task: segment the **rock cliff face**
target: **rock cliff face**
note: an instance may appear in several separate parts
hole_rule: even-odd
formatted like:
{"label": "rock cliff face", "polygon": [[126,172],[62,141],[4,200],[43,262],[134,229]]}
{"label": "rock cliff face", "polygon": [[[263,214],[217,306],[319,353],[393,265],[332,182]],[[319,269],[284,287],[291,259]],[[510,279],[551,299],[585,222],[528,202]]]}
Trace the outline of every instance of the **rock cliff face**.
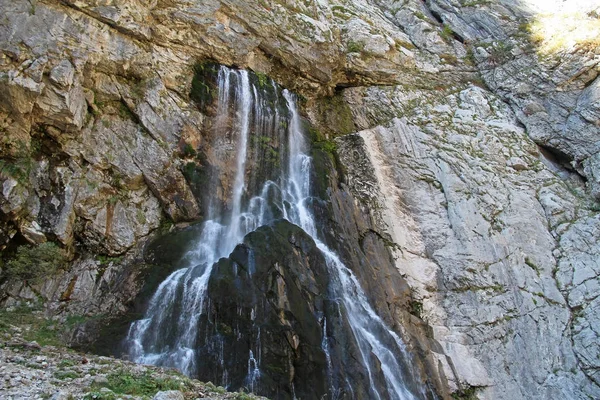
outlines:
{"label": "rock cliff face", "polygon": [[[577,2],[575,10],[559,1],[503,0],[497,2],[440,0],[268,1],[126,1],[19,0],[0,3],[0,245],[6,262],[18,248],[50,241],[59,244],[71,261],[69,269],[39,282],[2,278],[2,303],[43,300],[51,313],[111,317],[143,311],[144,301],[175,262],[165,253],[195,228],[163,235],[203,216],[206,206],[202,200],[203,179],[215,168],[227,169],[230,162],[213,149],[234,144],[212,133],[214,112],[200,103],[215,90],[194,79],[207,60],[256,71],[258,79],[272,79],[304,96],[303,112],[314,128],[315,161],[325,172],[314,180],[329,219],[321,228],[328,242],[351,264],[378,313],[406,339],[441,397],[493,399],[600,398],[599,300],[600,282],[600,105],[599,8],[590,1]],[[72,333],[75,345],[98,340],[98,317]],[[231,189],[225,178],[219,196]]]}

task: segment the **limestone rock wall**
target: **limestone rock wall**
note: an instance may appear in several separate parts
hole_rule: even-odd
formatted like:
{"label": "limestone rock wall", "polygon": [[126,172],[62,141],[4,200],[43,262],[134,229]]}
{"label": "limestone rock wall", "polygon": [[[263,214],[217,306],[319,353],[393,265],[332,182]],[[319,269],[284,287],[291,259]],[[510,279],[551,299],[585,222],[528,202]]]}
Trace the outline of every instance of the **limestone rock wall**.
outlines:
{"label": "limestone rock wall", "polygon": [[[594,253],[598,247],[593,240],[590,248],[575,250],[571,230],[595,231],[600,221],[582,187],[559,178],[517,122],[510,108],[496,97],[478,87],[467,86],[433,94],[409,92],[402,88],[349,89],[345,93],[359,121],[369,122],[361,132],[336,139],[350,190],[369,204],[382,236],[387,236],[395,243],[394,256],[397,268],[406,279],[417,301],[422,303],[421,317],[432,329],[432,349],[453,389],[466,393],[470,387],[482,398],[582,398],[598,395],[593,372],[588,363],[596,354],[593,346],[587,346],[593,319],[583,317],[576,307],[594,312],[593,291],[583,289],[593,281]],[[365,104],[372,106],[380,101],[388,112],[391,104],[398,104],[397,117],[382,121],[369,116]],[[411,96],[419,100],[410,111],[402,107]],[[577,283],[572,283],[574,270],[586,270],[589,281],[578,273]],[[576,304],[570,298],[574,285],[579,285]]]}

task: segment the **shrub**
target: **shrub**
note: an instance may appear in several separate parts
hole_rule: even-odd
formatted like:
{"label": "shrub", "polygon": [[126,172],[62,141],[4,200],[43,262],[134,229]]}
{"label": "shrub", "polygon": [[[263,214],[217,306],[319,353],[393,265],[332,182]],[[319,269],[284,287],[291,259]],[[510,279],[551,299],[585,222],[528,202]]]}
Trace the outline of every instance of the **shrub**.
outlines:
{"label": "shrub", "polygon": [[54,274],[60,269],[65,267],[67,263],[67,258],[65,252],[55,244],[51,242],[47,242],[36,246],[23,245],[18,248],[15,257],[5,263],[3,270],[3,275],[9,278],[19,278],[25,280],[36,280]]}
{"label": "shrub", "polygon": [[350,53],[360,53],[364,50],[365,46],[365,42],[361,42],[349,41],[347,45],[347,52]]}
{"label": "shrub", "polygon": [[107,376],[108,383],[104,385],[115,393],[138,396],[154,396],[158,391],[173,390],[185,390],[190,388],[190,381],[186,378],[176,378],[171,376],[161,377],[156,377],[149,373],[135,374],[122,370],[113,373]]}

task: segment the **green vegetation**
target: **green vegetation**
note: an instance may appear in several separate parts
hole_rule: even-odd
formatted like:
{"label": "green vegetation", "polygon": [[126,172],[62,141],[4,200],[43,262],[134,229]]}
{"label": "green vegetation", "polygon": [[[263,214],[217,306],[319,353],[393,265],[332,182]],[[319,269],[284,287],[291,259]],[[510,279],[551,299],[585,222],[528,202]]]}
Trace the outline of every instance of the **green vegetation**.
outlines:
{"label": "green vegetation", "polygon": [[313,128],[311,134],[313,142],[322,140],[326,137],[344,135],[351,133],[356,132],[356,127],[354,123],[354,118],[349,104],[345,101],[343,93],[339,92],[333,96],[320,99],[318,106],[319,120],[317,126],[323,131],[317,135],[313,134],[316,132]]}
{"label": "green vegetation", "polygon": [[100,263],[100,265],[107,265],[111,263],[117,264],[123,261],[123,256],[110,256],[99,254],[95,257]]}
{"label": "green vegetation", "polygon": [[0,174],[11,177],[20,183],[24,183],[28,181],[30,172],[33,165],[33,160],[29,157],[23,157],[15,160],[0,160]]}
{"label": "green vegetation", "polygon": [[525,257],[525,261],[524,259],[525,264],[531,268],[536,272],[539,277],[540,273],[540,269],[529,257]]}
{"label": "green vegetation", "polygon": [[92,391],[88,393],[82,398],[85,400],[117,400],[121,398],[121,397],[112,392],[106,392]]}
{"label": "green vegetation", "polygon": [[25,245],[18,247],[15,257],[6,262],[2,269],[2,275],[8,278],[16,278],[26,280],[36,281],[54,274],[59,270],[66,267],[68,259],[66,255],[65,251],[52,242],[46,242],[36,246]]}
{"label": "green vegetation", "polygon": [[364,50],[365,46],[365,43],[361,41],[358,42],[354,41],[349,41],[346,48],[348,53],[360,53]]}
{"label": "green vegetation", "polygon": [[333,156],[335,156],[337,149],[337,144],[332,140],[325,138],[318,130],[311,126],[309,129],[309,133],[313,144],[313,148],[316,149],[321,150]]}
{"label": "green vegetation", "polygon": [[255,70],[254,74],[256,75],[259,86],[259,87],[263,88],[266,87],[269,81],[269,77],[265,74],[260,72],[256,72]]}
{"label": "green vegetation", "polygon": [[61,360],[58,365],[59,368],[64,368],[74,366],[75,364],[72,360],[66,359],[62,360]]}
{"label": "green vegetation", "polygon": [[454,33],[452,29],[448,25],[444,24],[440,33],[440,35],[444,41],[449,42],[450,42],[453,37]]}
{"label": "green vegetation", "polygon": [[73,371],[58,371],[54,373],[54,377],[60,380],[73,379],[78,378],[79,376],[79,374]]}
{"label": "green vegetation", "polygon": [[10,311],[4,310],[0,311],[0,332],[5,332],[10,331],[12,326],[27,327],[23,331],[23,338],[28,341],[35,341],[42,346],[49,345],[58,346],[62,344],[59,338],[59,334],[54,321],[44,318],[40,311],[31,307],[19,307]]}
{"label": "green vegetation", "polygon": [[[135,374],[129,371],[121,370],[112,373],[107,376],[108,383],[101,385],[111,390],[115,394],[153,397],[158,391],[175,390],[184,390],[192,388],[191,382],[188,378],[177,376],[156,377],[149,373]],[[100,389],[96,386],[92,386],[92,392],[85,398],[92,399],[97,398],[104,399],[101,397],[92,397],[97,393],[95,389]]]}
{"label": "green vegetation", "polygon": [[451,54],[441,54],[440,57],[441,61],[446,64],[452,65],[456,65],[458,64],[458,60],[457,57]]}
{"label": "green vegetation", "polygon": [[469,0],[465,1],[461,4],[465,7],[474,7],[480,5],[486,5],[491,4],[491,1],[489,0]]}
{"label": "green vegetation", "polygon": [[211,382],[207,382],[205,385],[208,391],[215,393],[221,394],[225,394],[226,393],[226,389],[220,386],[217,386],[215,385]]}
{"label": "green vegetation", "polygon": [[464,388],[457,391],[452,394],[452,398],[455,400],[477,400],[477,392],[478,388],[476,387],[471,386]]}
{"label": "green vegetation", "polygon": [[316,144],[324,151],[328,153],[333,154],[337,151],[337,145],[334,141],[328,140],[324,140]]}
{"label": "green vegetation", "polygon": [[422,302],[413,300],[409,302],[409,313],[419,318],[422,318],[423,305]]}
{"label": "green vegetation", "polygon": [[514,46],[510,43],[500,41],[497,42],[491,47],[487,49],[490,55],[490,61],[496,64],[500,64],[505,62],[512,58],[512,51]]}
{"label": "green vegetation", "polygon": [[187,143],[186,142],[183,146],[182,153],[183,157],[188,158],[195,157],[197,154],[197,152],[191,144]]}
{"label": "green vegetation", "polygon": [[469,47],[468,46],[466,55],[464,59],[465,63],[466,63],[469,65],[473,65],[473,66],[477,64],[477,62],[473,49],[473,47]]}
{"label": "green vegetation", "polygon": [[145,92],[147,84],[147,81],[144,79],[136,79],[131,87],[131,94],[134,98],[139,99],[143,99],[144,97]]}
{"label": "green vegetation", "polygon": [[340,5],[335,5],[331,7],[331,10],[334,16],[341,19],[346,21],[353,17],[358,15],[354,12]]}
{"label": "green vegetation", "polygon": [[190,99],[194,101],[201,106],[205,107],[213,102],[213,100],[216,95],[216,89],[215,84],[218,73],[218,64],[209,61],[207,62],[199,62],[194,65],[193,69],[194,73],[191,85]]}

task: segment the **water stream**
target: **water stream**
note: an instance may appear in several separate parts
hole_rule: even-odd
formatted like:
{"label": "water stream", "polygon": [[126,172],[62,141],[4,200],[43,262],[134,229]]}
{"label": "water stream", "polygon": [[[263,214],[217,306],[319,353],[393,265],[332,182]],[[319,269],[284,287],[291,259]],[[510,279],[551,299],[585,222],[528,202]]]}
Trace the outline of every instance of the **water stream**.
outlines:
{"label": "water stream", "polygon": [[[300,227],[312,237],[325,258],[330,276],[330,298],[339,304],[339,310],[347,321],[360,354],[359,361],[370,385],[370,398],[402,400],[426,398],[424,389],[416,392],[402,381],[408,372],[400,361],[409,359],[401,339],[382,320],[371,306],[355,275],[318,236],[315,218],[311,208],[311,174],[312,162],[293,94],[284,89],[283,96],[275,101],[285,105],[285,110],[267,104],[265,88],[251,82],[248,72],[221,67],[218,77],[219,92],[216,125],[225,124],[223,116],[231,114],[236,146],[235,173],[227,211],[216,205],[209,206],[209,214],[194,248],[186,256],[181,267],[161,283],[151,300],[144,318],[132,323],[127,338],[130,359],[137,362],[178,368],[188,375],[194,375],[197,369],[198,323],[205,306],[205,293],[214,263],[222,257],[227,257],[249,232],[278,218],[284,218]],[[256,135],[269,130],[287,141],[280,152],[280,170],[274,179],[257,185],[257,194],[250,193],[248,164],[250,155],[251,132]],[[260,339],[256,348],[249,352],[247,386],[252,390],[256,388],[261,379],[260,358]],[[328,371],[323,371],[331,379],[332,365],[326,326],[327,320],[322,318],[323,336],[322,347],[327,357]],[[340,389],[331,381],[330,398],[334,398]],[[271,82],[271,93],[278,93],[278,88]],[[227,384],[227,377],[224,373],[222,384]],[[385,382],[384,388],[375,382]],[[213,350],[223,352],[223,348]]]}

